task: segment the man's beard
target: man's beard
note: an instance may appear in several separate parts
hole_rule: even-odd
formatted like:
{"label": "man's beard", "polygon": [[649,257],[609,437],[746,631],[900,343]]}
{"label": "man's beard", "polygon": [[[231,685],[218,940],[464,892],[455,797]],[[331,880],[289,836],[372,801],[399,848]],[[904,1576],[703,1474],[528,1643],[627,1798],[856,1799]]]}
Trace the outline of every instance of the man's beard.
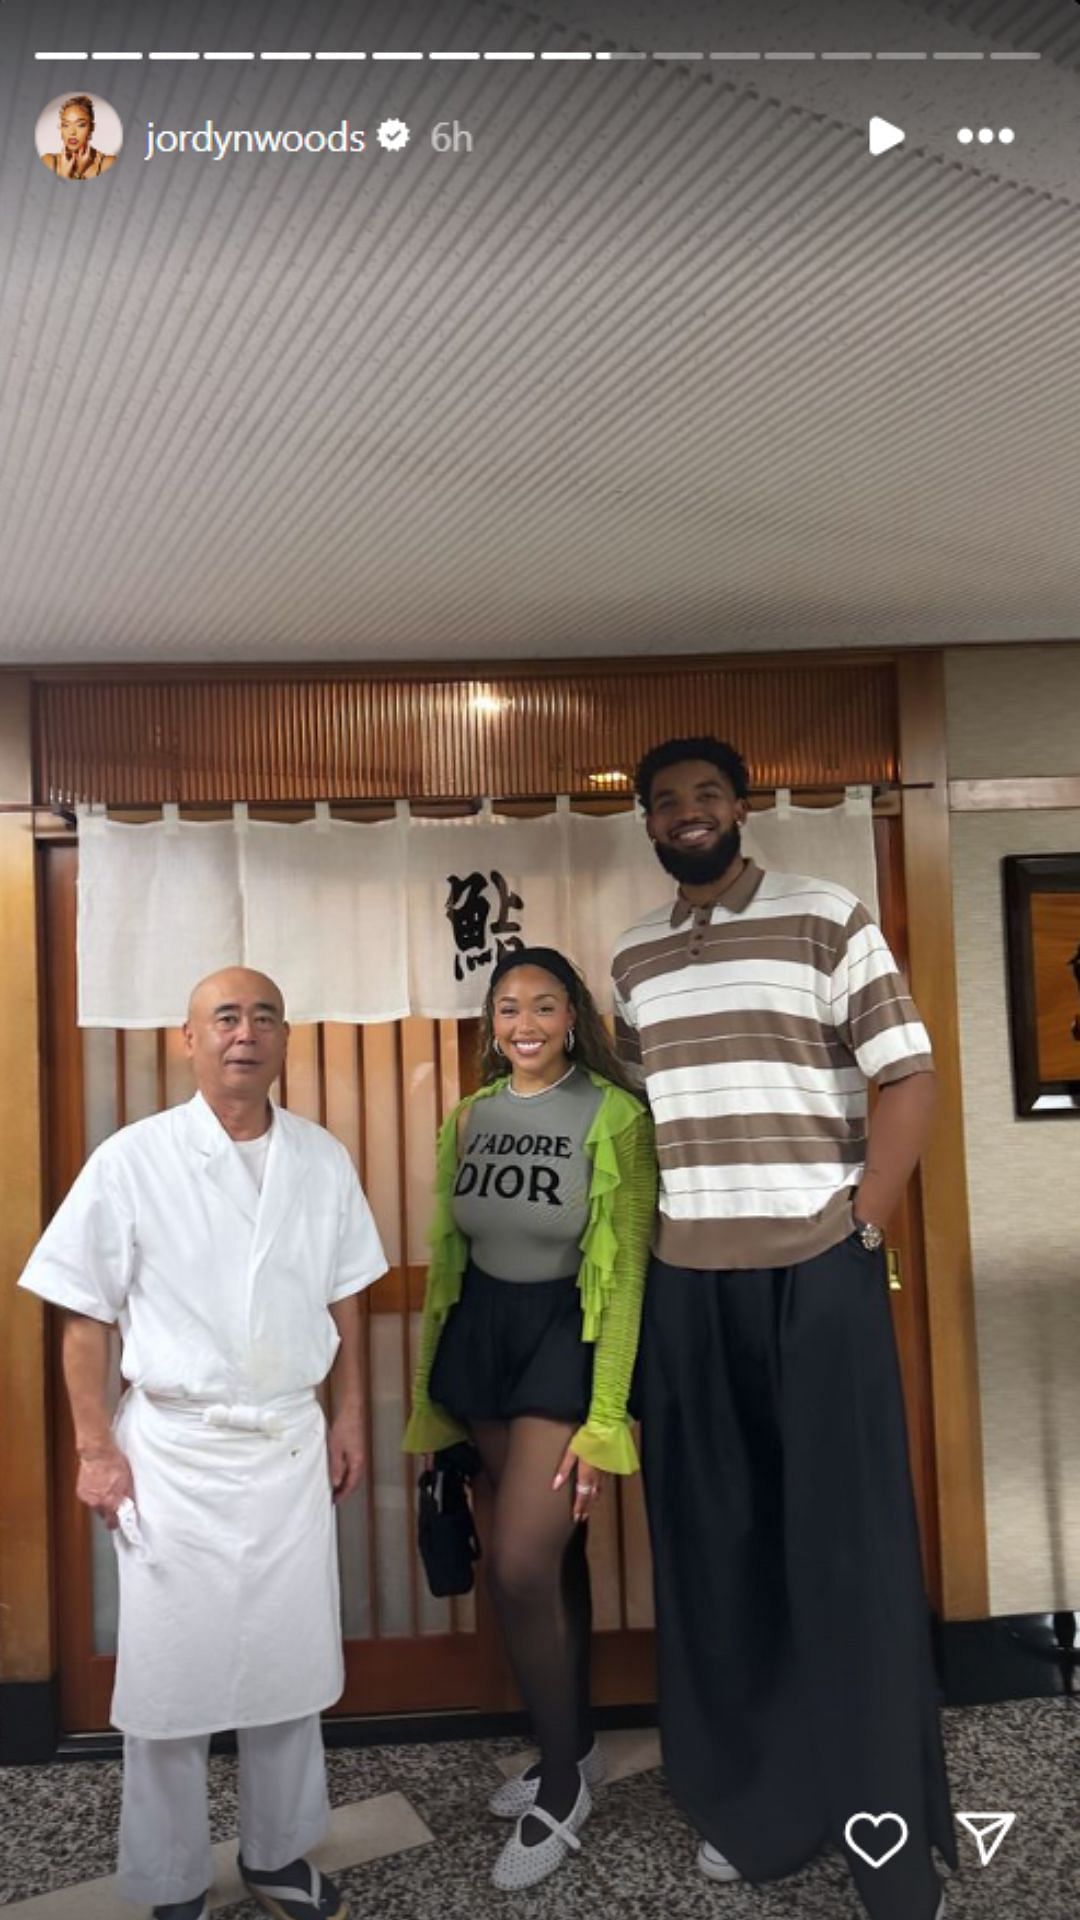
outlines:
{"label": "man's beard", "polygon": [[679,850],[654,841],[654,851],[665,870],[682,886],[707,886],[720,880],[739,856],[741,844],[740,826],[736,824],[720,836],[713,848],[701,850]]}

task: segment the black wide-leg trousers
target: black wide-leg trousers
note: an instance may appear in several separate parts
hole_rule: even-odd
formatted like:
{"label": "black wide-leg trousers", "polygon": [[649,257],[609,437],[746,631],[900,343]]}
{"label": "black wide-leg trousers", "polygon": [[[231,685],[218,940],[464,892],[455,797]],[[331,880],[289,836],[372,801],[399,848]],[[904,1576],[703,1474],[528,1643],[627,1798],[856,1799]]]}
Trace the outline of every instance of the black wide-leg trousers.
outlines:
{"label": "black wide-leg trousers", "polygon": [[[692,1825],[753,1883],[789,1875],[829,1843],[841,1847],[872,1920],[934,1920],[940,1891],[930,1845],[956,1860],[884,1254],[867,1252],[854,1237],[813,1259],[785,1269],[710,1271],[676,1268],[654,1259],[648,1277],[636,1388],[655,1576],[662,1748],[670,1790]],[[908,1826],[908,1842],[880,1868],[865,1863],[844,1840],[846,1823],[859,1813],[900,1815]],[[854,1834],[867,1851],[884,1852],[900,1828],[861,1822]]]}

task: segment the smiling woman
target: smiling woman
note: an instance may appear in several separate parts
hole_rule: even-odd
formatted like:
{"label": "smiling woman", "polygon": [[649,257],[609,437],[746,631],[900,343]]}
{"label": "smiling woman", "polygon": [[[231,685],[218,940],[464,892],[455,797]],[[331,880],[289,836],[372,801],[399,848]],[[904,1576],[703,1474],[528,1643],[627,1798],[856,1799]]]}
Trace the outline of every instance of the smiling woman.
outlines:
{"label": "smiling woman", "polygon": [[483,1086],[453,1111],[440,1134],[434,1246],[406,1450],[425,1453],[471,1437],[495,1490],[494,1527],[487,1558],[496,1611],[541,1750],[540,1765],[498,1789],[491,1811],[522,1820],[495,1865],[495,1884],[506,1889],[535,1883],[560,1866],[590,1810],[589,1784],[599,1777],[589,1694],[591,1599],[583,1530],[607,1472],[633,1473],[638,1466],[627,1411],[656,1181],[651,1129],[643,1104],[629,1091],[585,982],[562,953],[543,946],[507,951],[494,970],[485,1002],[482,1038]]}

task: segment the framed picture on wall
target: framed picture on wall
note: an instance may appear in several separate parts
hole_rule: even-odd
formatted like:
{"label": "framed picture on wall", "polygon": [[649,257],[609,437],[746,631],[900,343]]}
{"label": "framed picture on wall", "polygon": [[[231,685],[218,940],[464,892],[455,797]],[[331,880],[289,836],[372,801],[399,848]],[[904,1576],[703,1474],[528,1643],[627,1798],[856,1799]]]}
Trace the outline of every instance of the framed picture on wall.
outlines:
{"label": "framed picture on wall", "polygon": [[1080,1117],[1080,853],[1009,856],[1002,861],[1015,1104],[1019,1117]]}

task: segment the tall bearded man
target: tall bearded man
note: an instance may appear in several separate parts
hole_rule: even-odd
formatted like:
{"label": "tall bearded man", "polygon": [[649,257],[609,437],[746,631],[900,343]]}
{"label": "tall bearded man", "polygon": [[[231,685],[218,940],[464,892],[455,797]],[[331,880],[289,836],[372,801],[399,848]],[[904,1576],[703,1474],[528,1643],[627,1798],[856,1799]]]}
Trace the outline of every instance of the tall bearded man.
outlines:
{"label": "tall bearded man", "polygon": [[[126,1898],[152,1905],[156,1920],[206,1920],[211,1861],[206,1785],[210,1734],[236,1728],[240,1755],[240,1872],[251,1894],[278,1920],[345,1920],[341,1894],[304,1856],[326,1831],[328,1806],[319,1714],[342,1693],[343,1659],[333,1505],[355,1488],[363,1467],[359,1293],[387,1270],[383,1250],[347,1150],[323,1129],[271,1105],[268,1094],[284,1063],[289,1030],[279,987],[251,969],[230,967],[195,987],[184,1033],[198,1091],[189,1103],[120,1129],[92,1155],[35,1250],[20,1283],[64,1310],[63,1364],[79,1460],[77,1494],[114,1533],[121,1595],[112,1722],[125,1733],[119,1883]],[[120,1327],[125,1394],[114,1419],[106,1402],[111,1327]],[[329,1432],[315,1391],[329,1374],[333,1414]]]}
{"label": "tall bearded man", "polygon": [[[702,1837],[698,1864],[710,1879],[765,1881],[794,1872],[828,1842],[841,1847],[873,1920],[936,1920],[944,1908],[930,1847],[955,1860],[883,1248],[884,1230],[916,1165],[929,1123],[934,1083],[928,1037],[881,933],[857,898],[827,881],[762,870],[740,852],[749,786],[741,755],[712,737],[666,741],[643,758],[636,783],[657,857],[679,886],[675,900],[621,937],[612,967],[622,1057],[641,1075],[654,1116],[661,1196],[639,1350],[642,1457],[656,1581],[661,1733],[671,1792]],[[880,1090],[868,1125],[867,1081]]]}

